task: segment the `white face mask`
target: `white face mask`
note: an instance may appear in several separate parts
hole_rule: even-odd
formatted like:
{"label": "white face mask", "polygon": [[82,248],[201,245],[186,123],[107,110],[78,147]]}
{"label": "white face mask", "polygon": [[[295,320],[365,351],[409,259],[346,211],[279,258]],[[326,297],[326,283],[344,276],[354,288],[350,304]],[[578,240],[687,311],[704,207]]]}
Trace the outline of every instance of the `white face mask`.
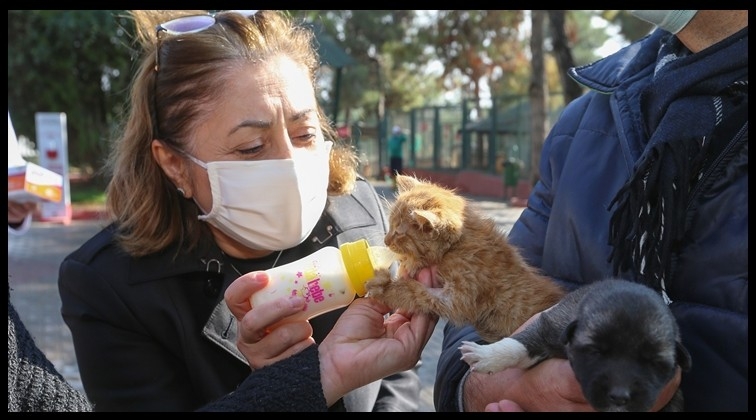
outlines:
{"label": "white face mask", "polygon": [[678,33],[681,30],[690,22],[697,12],[699,10],[629,10],[630,13],[639,18],[655,25],[674,34]]}
{"label": "white face mask", "polygon": [[333,142],[327,141],[316,150],[294,149],[292,158],[254,161],[218,161],[205,163],[189,155],[190,159],[207,170],[211,188],[213,206],[210,212],[199,217],[240,243],[252,249],[263,250],[280,250],[287,249],[302,243],[313,230],[325,208],[329,178],[329,157]]}

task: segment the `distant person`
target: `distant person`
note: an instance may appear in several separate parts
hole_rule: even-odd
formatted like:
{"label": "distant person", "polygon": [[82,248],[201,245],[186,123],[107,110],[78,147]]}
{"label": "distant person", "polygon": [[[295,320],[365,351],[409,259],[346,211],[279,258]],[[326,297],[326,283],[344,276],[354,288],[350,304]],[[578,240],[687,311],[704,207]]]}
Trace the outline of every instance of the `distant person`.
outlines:
{"label": "distant person", "polygon": [[[359,160],[355,150],[339,139],[318,102],[316,75],[321,66],[311,30],[296,23],[285,12],[272,10],[205,12],[173,10],[160,11],[130,10],[143,50],[134,77],[124,130],[115,141],[107,164],[110,172],[106,208],[113,222],[64,259],[60,267],[59,284],[63,318],[71,331],[83,386],[96,411],[191,411],[237,389],[250,372],[297,354],[314,343],[322,344],[346,308],[305,321],[283,324],[260,335],[243,355],[237,346],[237,320],[223,300],[224,290],[245,273],[267,270],[307,256],[324,247],[364,238],[373,244],[381,244],[388,228],[383,202],[373,186],[357,172]],[[331,411],[413,411],[419,408],[420,380],[415,366],[380,377],[328,404]],[[363,368],[355,364],[351,372],[337,372],[343,375],[359,374]],[[281,376],[280,386],[292,385],[290,375]],[[386,358],[407,356],[387,353]],[[264,318],[271,327],[276,319]]]}
{"label": "distant person", "polygon": [[522,167],[522,162],[515,158],[509,157],[504,160],[503,168],[504,182],[504,202],[510,202],[516,198],[516,193]]}
{"label": "distant person", "polygon": [[[31,226],[33,216],[33,212],[37,207],[36,202],[20,202],[8,199],[8,233],[12,235],[20,235],[25,233]],[[8,113],[8,167],[24,165],[26,161],[21,154],[16,133],[13,126],[9,112]]]}
{"label": "distant person", "polygon": [[403,162],[404,144],[407,140],[406,136],[403,132],[401,126],[395,125],[392,130],[392,135],[389,139],[388,147],[389,145],[390,172],[391,180],[393,189],[396,189],[396,174],[403,174]]}

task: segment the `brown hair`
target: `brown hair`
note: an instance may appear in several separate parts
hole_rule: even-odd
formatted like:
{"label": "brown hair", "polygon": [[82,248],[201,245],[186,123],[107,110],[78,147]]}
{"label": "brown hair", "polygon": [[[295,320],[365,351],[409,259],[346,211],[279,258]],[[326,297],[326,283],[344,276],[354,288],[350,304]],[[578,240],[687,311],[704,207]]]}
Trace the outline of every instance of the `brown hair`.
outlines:
{"label": "brown hair", "polygon": [[[288,16],[276,11],[260,11],[249,17],[234,12],[221,12],[215,15],[216,23],[203,31],[184,35],[157,35],[156,28],[158,24],[184,15],[207,14],[207,11],[130,11],[135,23],[137,41],[141,44],[144,54],[131,85],[130,106],[121,136],[116,139],[106,166],[111,176],[107,191],[107,210],[117,227],[116,239],[124,250],[132,256],[142,256],[161,251],[177,241],[182,249],[193,249],[208,232],[204,222],[198,220],[199,210],[193,202],[183,198],[150,153],[152,139],[159,139],[178,151],[185,150],[185,141],[207,113],[212,112],[214,102],[221,94],[232,69],[240,63],[265,60],[276,55],[285,55],[308,68],[314,86],[320,62],[313,43],[313,35],[311,31],[294,23]],[[332,195],[346,194],[352,190],[356,179],[358,159],[352,146],[339,142],[323,110],[318,108],[325,139],[335,141],[331,157],[328,193]]]}

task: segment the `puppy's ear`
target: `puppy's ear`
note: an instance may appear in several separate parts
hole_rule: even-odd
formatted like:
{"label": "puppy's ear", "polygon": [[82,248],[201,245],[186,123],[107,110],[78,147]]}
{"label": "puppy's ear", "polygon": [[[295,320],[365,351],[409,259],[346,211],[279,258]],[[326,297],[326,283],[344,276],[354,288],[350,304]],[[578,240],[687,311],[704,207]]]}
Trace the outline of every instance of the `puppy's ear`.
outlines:
{"label": "puppy's ear", "polygon": [[564,329],[561,335],[560,340],[563,345],[565,345],[569,344],[574,334],[574,332],[577,327],[577,320],[574,320]]}
{"label": "puppy's ear", "polygon": [[683,371],[687,371],[690,370],[692,362],[691,357],[689,353],[682,343],[678,341],[676,344],[676,361]]}

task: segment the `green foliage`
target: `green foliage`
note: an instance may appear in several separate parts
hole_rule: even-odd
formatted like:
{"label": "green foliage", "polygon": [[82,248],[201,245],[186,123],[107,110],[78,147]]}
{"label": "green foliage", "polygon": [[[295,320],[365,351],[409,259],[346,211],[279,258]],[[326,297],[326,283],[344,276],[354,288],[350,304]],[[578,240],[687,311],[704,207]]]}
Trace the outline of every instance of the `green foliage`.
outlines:
{"label": "green foliage", "polygon": [[[408,10],[306,10],[302,11],[291,11],[292,15],[300,19],[318,22],[336,39],[357,64],[344,68],[340,94],[341,114],[337,119],[338,123],[380,119],[381,102],[386,110],[408,110],[413,107],[426,104],[441,96],[441,88],[433,78],[424,73],[427,62],[433,57],[424,53],[425,45],[417,39],[416,11]],[[333,97],[326,95],[324,107],[329,110]]]}
{"label": "green foliage", "polygon": [[605,10],[600,14],[603,18],[619,26],[619,32],[626,40],[631,42],[641,38],[646,35],[655,28],[653,25],[632,15],[628,10]]}
{"label": "green foliage", "polygon": [[439,79],[445,90],[460,90],[463,97],[475,99],[476,106],[480,106],[481,92],[481,83],[487,79],[493,91],[497,89],[494,85],[505,85],[515,69],[529,63],[522,58],[523,47],[519,30],[523,17],[523,10],[440,10],[430,15],[431,21],[426,31],[420,34],[420,39],[431,47],[436,59],[443,63],[443,71]]}
{"label": "green foliage", "polygon": [[129,42],[122,27],[125,23],[116,18],[115,11],[99,10],[79,10],[57,11],[47,10],[27,11],[9,10],[8,32],[8,105],[17,133],[35,140],[34,116],[36,112],[64,112],[67,116],[69,161],[74,165],[98,167],[107,152],[108,140],[127,97],[127,91],[131,70]]}
{"label": "green foliage", "polygon": [[579,67],[601,58],[594,52],[606,42],[608,36],[604,28],[591,26],[591,20],[595,17],[601,17],[600,11],[584,10],[571,10],[566,13],[565,31],[570,42],[570,46],[575,63]]}

